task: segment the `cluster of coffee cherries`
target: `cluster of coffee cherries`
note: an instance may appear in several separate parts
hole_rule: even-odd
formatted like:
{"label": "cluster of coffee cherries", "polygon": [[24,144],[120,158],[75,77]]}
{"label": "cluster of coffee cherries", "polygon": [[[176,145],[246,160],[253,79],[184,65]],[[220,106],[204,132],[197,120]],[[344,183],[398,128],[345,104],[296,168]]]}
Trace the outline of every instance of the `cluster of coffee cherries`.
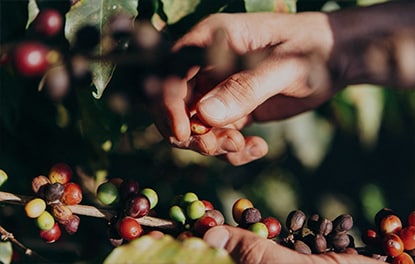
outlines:
{"label": "cluster of coffee cherries", "polygon": [[388,208],[383,208],[377,212],[374,219],[375,223],[374,227],[367,228],[362,234],[362,240],[367,246],[367,252],[373,256],[378,256],[387,262],[393,263],[410,264],[414,263],[413,257],[415,256],[415,210],[409,213],[406,220],[406,225],[394,211]]}
{"label": "cluster of coffee cherries", "polygon": [[238,225],[238,227],[246,229],[251,231],[265,238],[271,239],[275,239],[280,233],[282,228],[281,224],[279,220],[271,216],[265,217],[263,218],[259,209],[255,208],[252,202],[248,199],[244,198],[240,198],[233,203],[232,210],[232,214],[233,218]]}
{"label": "cluster of coffee cherries", "polygon": [[333,221],[316,213],[307,216],[302,210],[297,209],[290,212],[286,219],[286,226],[288,230],[288,235],[282,239],[281,244],[291,248],[303,254],[321,254],[327,252],[350,253],[358,254],[357,250],[356,250],[353,237],[349,232],[353,226],[353,217],[349,214],[344,214],[338,215]]}
{"label": "cluster of coffee cherries", "polygon": [[118,211],[117,215],[110,220],[109,227],[109,239],[114,246],[120,245],[125,241],[130,241],[141,236],[143,233],[143,228],[137,219],[141,218],[150,214],[158,202],[158,194],[151,188],[147,188],[141,189],[137,180],[131,179],[125,179],[115,178],[99,185],[97,189],[97,198],[102,204],[114,206]]}
{"label": "cluster of coffee cherries", "polygon": [[207,200],[201,199],[193,192],[187,192],[184,194],[176,196],[172,205],[169,210],[169,215],[171,219],[179,225],[180,232],[178,236],[180,239],[193,236],[202,237],[207,230],[215,226],[224,224],[225,220],[223,214],[218,210],[216,210],[211,202]]}
{"label": "cluster of coffee cherries", "polygon": [[61,226],[65,229],[68,234],[73,234],[77,232],[80,222],[79,216],[73,213],[69,206],[79,204],[82,200],[82,190],[79,184],[71,181],[73,173],[71,167],[65,163],[55,163],[50,169],[48,177],[43,175],[36,176],[32,180],[32,190],[36,193],[35,197],[30,200],[25,204],[24,208],[26,215],[30,218],[35,219],[36,224],[40,231],[40,237],[48,243],[52,243],[59,239],[61,235]]}

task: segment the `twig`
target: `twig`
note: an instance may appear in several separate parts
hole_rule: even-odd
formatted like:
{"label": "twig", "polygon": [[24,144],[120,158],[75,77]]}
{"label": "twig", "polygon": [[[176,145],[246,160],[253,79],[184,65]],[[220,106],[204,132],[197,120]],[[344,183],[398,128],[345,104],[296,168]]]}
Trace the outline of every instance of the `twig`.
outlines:
{"label": "twig", "polygon": [[43,262],[49,262],[47,259],[41,256],[37,253],[31,249],[27,247],[15,238],[13,234],[9,232],[3,227],[0,224],[0,228],[1,240],[4,241],[9,241],[24,251],[26,255],[31,257],[35,257],[42,261]]}
{"label": "twig", "polygon": [[[108,220],[115,216],[117,212],[111,208],[99,208],[94,206],[88,205],[72,205],[68,206],[74,214],[100,218],[104,218]],[[169,220],[148,216],[135,219],[144,226],[153,227],[163,229],[177,229],[177,224],[174,222]],[[34,197],[29,196],[19,195],[0,191],[0,203],[20,205],[24,205]]]}

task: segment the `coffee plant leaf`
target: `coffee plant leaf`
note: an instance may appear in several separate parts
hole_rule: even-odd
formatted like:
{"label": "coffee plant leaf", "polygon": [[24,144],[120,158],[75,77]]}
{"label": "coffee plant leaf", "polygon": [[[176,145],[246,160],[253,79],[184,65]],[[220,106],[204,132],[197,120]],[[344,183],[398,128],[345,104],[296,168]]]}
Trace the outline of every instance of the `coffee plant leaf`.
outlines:
{"label": "coffee plant leaf", "polygon": [[201,238],[193,237],[183,240],[178,240],[169,235],[165,235],[159,239],[152,238],[151,236],[146,235],[116,248],[108,255],[104,261],[104,264],[115,263],[180,263],[184,264],[199,263],[208,263],[223,264],[234,263],[233,261],[226,251],[211,247],[203,240]]}
{"label": "coffee plant leaf", "polygon": [[[115,0],[89,0],[87,1],[81,1],[71,7],[70,11],[66,15],[65,35],[71,45],[73,45],[75,41],[76,32],[84,26],[95,26],[98,30],[102,40],[105,38],[105,27],[107,23],[114,15],[122,13],[130,15],[134,17],[137,15],[137,8],[138,0],[125,0],[121,1]],[[92,63],[91,66],[93,81],[96,91],[93,93],[96,98],[100,98],[103,92],[107,86],[111,78],[116,66],[111,61],[103,60],[99,60]],[[95,51],[95,55],[100,56],[107,54],[111,49],[110,45],[105,45],[105,41],[101,41]]]}
{"label": "coffee plant leaf", "polygon": [[194,12],[196,8],[199,4],[201,0],[189,1],[183,1],[165,0],[161,0],[163,8],[163,10],[167,20],[165,21],[169,24],[173,24],[177,22],[184,17]]}
{"label": "coffee plant leaf", "polygon": [[5,242],[0,242],[0,263],[2,263],[6,264],[11,263],[12,255],[13,249],[12,251],[12,246],[11,242],[7,241]]}
{"label": "coffee plant leaf", "polygon": [[295,13],[296,11],[296,0],[245,0],[245,7],[247,12],[274,12]]}

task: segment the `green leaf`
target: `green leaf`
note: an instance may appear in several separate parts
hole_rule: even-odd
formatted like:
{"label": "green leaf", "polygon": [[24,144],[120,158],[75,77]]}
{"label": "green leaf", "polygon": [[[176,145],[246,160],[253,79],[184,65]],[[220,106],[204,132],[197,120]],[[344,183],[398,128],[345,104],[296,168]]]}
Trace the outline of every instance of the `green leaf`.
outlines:
{"label": "green leaf", "polygon": [[143,236],[126,244],[116,248],[110,253],[104,261],[104,264],[115,263],[179,263],[183,264],[198,263],[207,263],[224,264],[233,263],[233,261],[230,257],[227,252],[221,249],[217,249],[209,246],[205,241],[197,237],[193,237],[183,240],[184,241],[174,239],[171,235],[165,235],[160,239],[155,239],[149,236]]}
{"label": "green leaf", "polygon": [[286,12],[292,13],[296,12],[296,0],[245,0],[245,7],[247,12]]}
{"label": "green leaf", "polygon": [[[77,4],[73,6],[66,16],[65,35],[71,45],[73,45],[77,31],[84,26],[88,25],[96,26],[100,33],[102,38],[105,36],[105,27],[110,18],[116,14],[125,13],[133,16],[137,16],[137,6],[138,0],[125,0],[121,1],[117,0],[89,0],[87,1],[81,1]],[[109,61],[104,61],[102,60],[91,64],[91,68],[93,76],[93,80],[96,90],[94,94],[95,98],[100,98],[102,94],[109,82],[115,69],[115,65]],[[95,55],[105,55],[109,50],[109,49],[102,41],[98,47],[97,47]]]}
{"label": "green leaf", "polygon": [[12,254],[13,250],[12,251],[12,246],[11,242],[7,241],[5,242],[0,242],[0,263],[2,263],[6,264],[11,263]]}
{"label": "green leaf", "polygon": [[201,0],[187,1],[186,1],[164,0],[160,0],[163,4],[163,11],[167,18],[167,23],[169,24],[173,24],[177,22],[184,17],[194,12],[196,8],[199,4]]}

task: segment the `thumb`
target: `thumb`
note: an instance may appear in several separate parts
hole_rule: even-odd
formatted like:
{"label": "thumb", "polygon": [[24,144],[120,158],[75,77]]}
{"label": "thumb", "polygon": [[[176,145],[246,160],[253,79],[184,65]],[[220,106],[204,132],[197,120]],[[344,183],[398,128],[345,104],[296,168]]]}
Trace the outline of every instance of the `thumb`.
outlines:
{"label": "thumb", "polygon": [[[271,240],[263,238],[253,232],[240,228],[225,225],[221,225],[210,229],[205,233],[204,240],[210,245],[217,248],[224,248],[237,263],[244,263],[248,264],[251,263],[255,264],[260,263],[277,263],[293,259],[293,255],[296,256],[296,253],[292,250],[282,246]],[[302,263],[301,261],[299,262],[292,262],[295,263]]]}
{"label": "thumb", "polygon": [[232,123],[251,113],[252,111],[266,100],[290,85],[293,79],[293,73],[294,65],[289,63],[282,64],[276,63],[271,60],[267,60],[254,69],[239,72],[231,76],[222,82],[206,94],[199,102],[196,106],[196,110],[203,121],[213,126],[222,127]]}

